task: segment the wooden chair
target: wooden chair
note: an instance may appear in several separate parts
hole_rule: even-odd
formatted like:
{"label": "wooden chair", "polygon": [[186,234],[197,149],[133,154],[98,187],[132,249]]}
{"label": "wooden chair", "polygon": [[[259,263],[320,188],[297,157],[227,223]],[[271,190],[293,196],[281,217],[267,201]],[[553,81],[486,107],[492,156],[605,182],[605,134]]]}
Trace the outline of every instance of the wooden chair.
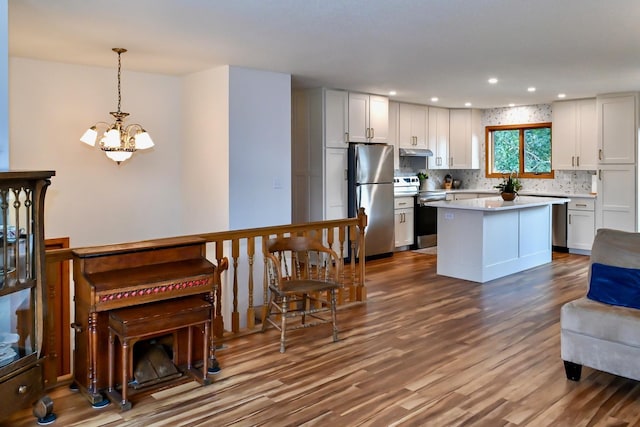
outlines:
{"label": "wooden chair", "polygon": [[[332,322],[334,342],[338,340],[338,332],[336,324],[336,290],[341,287],[339,280],[342,269],[342,263],[335,252],[317,240],[306,237],[283,237],[269,240],[266,244],[266,256],[269,281],[270,298],[262,323],[264,332],[270,323],[281,331],[280,352],[285,353],[285,335],[287,330],[297,329]],[[299,316],[301,321],[288,324],[288,320]],[[308,317],[312,317],[312,321],[308,323]]]}

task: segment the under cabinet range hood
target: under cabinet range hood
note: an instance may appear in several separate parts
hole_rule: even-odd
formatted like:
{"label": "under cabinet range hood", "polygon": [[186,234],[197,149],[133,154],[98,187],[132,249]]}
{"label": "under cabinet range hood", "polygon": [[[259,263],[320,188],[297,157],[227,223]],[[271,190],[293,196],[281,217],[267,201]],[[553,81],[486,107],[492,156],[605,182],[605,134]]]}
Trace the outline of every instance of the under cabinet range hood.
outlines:
{"label": "under cabinet range hood", "polygon": [[399,148],[399,156],[406,157],[429,157],[433,156],[433,152],[429,149],[423,148]]}

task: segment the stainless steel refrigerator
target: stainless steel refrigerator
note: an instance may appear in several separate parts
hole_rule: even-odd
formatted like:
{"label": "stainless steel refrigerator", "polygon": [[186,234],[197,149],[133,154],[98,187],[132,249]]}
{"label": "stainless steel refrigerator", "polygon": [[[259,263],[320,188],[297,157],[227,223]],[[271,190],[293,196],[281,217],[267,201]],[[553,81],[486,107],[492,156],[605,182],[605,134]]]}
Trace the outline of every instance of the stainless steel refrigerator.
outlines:
{"label": "stainless steel refrigerator", "polygon": [[388,255],[392,254],[395,245],[394,232],[394,192],[393,181],[394,171],[393,146],[384,144],[353,144],[349,146],[348,163],[348,213],[350,217],[356,216],[359,208],[364,207],[368,220],[368,224],[365,230],[365,247],[366,257]]}

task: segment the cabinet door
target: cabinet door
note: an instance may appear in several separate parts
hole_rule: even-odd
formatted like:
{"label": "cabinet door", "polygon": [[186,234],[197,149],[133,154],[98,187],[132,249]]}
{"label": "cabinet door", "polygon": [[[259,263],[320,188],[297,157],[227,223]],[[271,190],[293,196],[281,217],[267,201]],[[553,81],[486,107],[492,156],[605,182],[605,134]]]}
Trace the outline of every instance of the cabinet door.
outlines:
{"label": "cabinet door", "polygon": [[576,144],[577,114],[576,103],[572,101],[567,101],[563,102],[555,102],[552,106],[553,110],[552,115],[552,163],[553,169],[562,170],[570,170],[574,169],[576,162],[575,148]]}
{"label": "cabinet door", "polygon": [[405,210],[405,232],[406,234],[404,242],[405,245],[414,245],[414,208],[409,208]]}
{"label": "cabinet door", "polygon": [[596,201],[596,229],[603,228],[609,228],[633,232],[637,231],[636,208],[636,169],[635,165],[602,165],[598,171],[598,195]]}
{"label": "cabinet door", "polygon": [[368,142],[369,114],[369,94],[349,93],[348,115],[349,131],[349,141],[354,142]]}
{"label": "cabinet door", "polygon": [[348,93],[344,91],[325,90],[325,125],[325,147],[342,148],[348,147],[348,132],[349,128],[348,117],[348,110],[349,102]]}
{"label": "cabinet door", "polygon": [[396,209],[394,212],[394,234],[395,248],[403,246],[402,242],[404,238],[405,231],[404,230],[404,217],[402,209]]}
{"label": "cabinet door", "polygon": [[413,208],[395,209],[395,226],[394,230],[395,234],[395,247],[400,247],[414,244]]}
{"label": "cabinet door", "polygon": [[389,139],[389,102],[387,97],[372,95],[369,96],[369,129],[370,127],[369,136],[370,142],[377,143],[387,143]]}
{"label": "cabinet door", "polygon": [[482,134],[480,112],[476,110],[466,109],[450,109],[449,114],[449,169],[478,169],[480,156],[481,134]]}
{"label": "cabinet door", "polygon": [[325,204],[325,212],[324,219],[327,220],[347,218],[347,154],[348,150],[343,148],[330,148],[325,150],[325,188],[324,192]]}
{"label": "cabinet door", "polygon": [[429,137],[429,148],[433,151],[434,156],[428,158],[429,169],[449,169],[449,110],[443,108],[429,107],[429,123],[428,127]]}
{"label": "cabinet door", "polygon": [[427,148],[428,144],[427,126],[428,126],[428,106],[408,104],[400,104],[400,143],[402,147],[411,148]]}
{"label": "cabinet door", "polygon": [[567,247],[572,249],[591,250],[595,234],[594,213],[593,211],[574,210],[567,210]]}
{"label": "cabinet door", "polygon": [[[596,170],[598,165],[597,129],[596,120],[596,99],[586,99],[577,101],[577,129],[576,152],[577,158],[576,165],[576,169],[585,170]],[[555,128],[555,124],[552,126]]]}
{"label": "cabinet door", "polygon": [[637,125],[636,120],[636,97],[634,93],[628,95],[597,97],[597,113],[599,164],[631,164],[635,163]]}

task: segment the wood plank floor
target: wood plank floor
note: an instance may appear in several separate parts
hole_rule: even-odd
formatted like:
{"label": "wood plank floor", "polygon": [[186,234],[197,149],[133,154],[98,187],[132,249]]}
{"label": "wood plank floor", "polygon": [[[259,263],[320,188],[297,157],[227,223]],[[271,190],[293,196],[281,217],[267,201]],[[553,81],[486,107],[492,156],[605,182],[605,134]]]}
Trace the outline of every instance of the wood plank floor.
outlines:
{"label": "wood plank floor", "polygon": [[[593,426],[640,426],[640,383],[585,368],[580,383],[566,381],[560,356],[559,311],[562,304],[585,293],[588,257],[555,253],[553,263],[480,285],[435,275],[435,255],[407,252],[367,263],[368,304],[339,312],[340,341],[332,344],[329,325],[292,332],[286,354],[280,354],[276,330],[230,341],[218,354],[223,370],[207,388],[190,382],[133,399],[133,410],[122,412],[112,405],[101,410],[92,410],[84,398],[63,388],[52,391],[59,426],[279,426],[291,425],[346,426]],[[0,426],[35,426],[30,411],[24,410]]]}

